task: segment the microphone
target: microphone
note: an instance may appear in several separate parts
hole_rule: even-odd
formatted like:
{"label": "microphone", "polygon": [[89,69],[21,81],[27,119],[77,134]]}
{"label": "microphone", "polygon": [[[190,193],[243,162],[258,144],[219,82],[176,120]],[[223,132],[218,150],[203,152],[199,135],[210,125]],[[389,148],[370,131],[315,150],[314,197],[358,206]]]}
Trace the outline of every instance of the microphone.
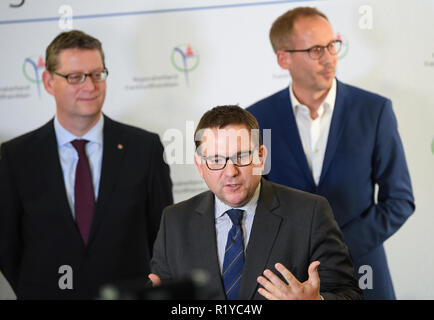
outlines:
{"label": "microphone", "polygon": [[153,287],[152,282],[150,279],[141,278],[131,279],[103,286],[100,290],[99,300],[189,300],[206,299],[207,297],[206,289],[209,281],[209,276],[204,270],[193,270],[189,275],[175,279],[162,279],[162,284],[158,286]]}

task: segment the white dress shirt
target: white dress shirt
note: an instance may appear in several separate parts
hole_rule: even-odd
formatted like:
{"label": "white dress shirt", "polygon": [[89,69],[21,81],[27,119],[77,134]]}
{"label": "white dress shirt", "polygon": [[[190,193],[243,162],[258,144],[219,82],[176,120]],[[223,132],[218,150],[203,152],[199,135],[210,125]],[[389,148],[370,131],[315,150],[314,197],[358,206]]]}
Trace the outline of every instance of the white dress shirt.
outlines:
{"label": "white dress shirt", "polygon": [[[215,196],[215,224],[217,240],[217,247],[220,269],[222,271],[224,259],[226,243],[228,234],[233,225],[231,220],[229,216],[225,212],[233,208],[228,205],[224,203]],[[244,251],[246,250],[249,239],[254,218],[260,191],[260,183],[259,183],[251,200],[244,206],[236,209],[244,210],[244,214],[241,223],[243,233],[243,237]]]}
{"label": "white dress shirt", "polygon": [[318,110],[318,116],[314,121],[310,116],[310,111],[308,107],[300,103],[295,96],[292,89],[292,84],[290,87],[290,97],[298,129],[305,155],[315,183],[318,185],[321,174],[324,158],[326,150],[329,132],[331,122],[336,98],[336,79],[334,79],[332,86],[325,99],[321,104]]}
{"label": "white dress shirt", "polygon": [[74,199],[75,174],[78,161],[78,153],[70,142],[76,139],[84,139],[89,141],[85,147],[86,154],[88,158],[94,187],[95,201],[97,200],[100,178],[102,161],[103,147],[103,130],[104,120],[102,115],[94,127],[81,137],[77,137],[64,128],[59,122],[56,115],[54,122],[54,127],[57,140],[59,156],[63,174],[68,201],[74,218],[75,220]]}

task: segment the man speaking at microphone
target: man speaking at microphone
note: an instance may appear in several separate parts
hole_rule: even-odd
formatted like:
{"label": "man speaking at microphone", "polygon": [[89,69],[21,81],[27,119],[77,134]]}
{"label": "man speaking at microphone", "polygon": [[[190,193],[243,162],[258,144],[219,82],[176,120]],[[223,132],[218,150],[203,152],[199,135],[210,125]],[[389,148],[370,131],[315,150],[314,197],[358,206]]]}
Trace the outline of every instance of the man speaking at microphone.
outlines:
{"label": "man speaking at microphone", "polygon": [[267,151],[258,139],[259,126],[252,114],[237,106],[219,106],[205,113],[198,124],[195,134],[196,145],[195,164],[210,190],[165,209],[163,213],[160,229],[154,247],[150,278],[154,285],[185,276],[196,270],[203,270],[209,275],[207,298],[220,299],[360,299],[362,294],[357,286],[350,257],[330,207],[324,198],[269,182],[261,178]]}

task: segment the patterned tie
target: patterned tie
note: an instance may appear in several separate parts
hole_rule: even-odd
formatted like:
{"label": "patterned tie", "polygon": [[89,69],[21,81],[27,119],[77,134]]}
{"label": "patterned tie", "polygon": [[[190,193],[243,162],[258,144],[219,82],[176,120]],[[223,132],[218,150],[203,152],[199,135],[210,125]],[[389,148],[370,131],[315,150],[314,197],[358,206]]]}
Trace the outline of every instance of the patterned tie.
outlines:
{"label": "patterned tie", "polygon": [[231,209],[226,212],[229,216],[233,224],[233,225],[228,234],[223,265],[222,275],[227,299],[230,300],[234,300],[238,298],[238,291],[239,293],[241,279],[244,262],[244,255],[243,238],[241,225],[241,221],[243,217],[243,210],[237,209]]}
{"label": "patterned tie", "polygon": [[74,204],[76,223],[78,227],[85,244],[87,244],[94,212],[95,200],[91,173],[89,163],[85,151],[85,146],[88,141],[86,140],[73,140],[71,143],[77,151],[79,157],[76,169],[74,192],[75,203]]}

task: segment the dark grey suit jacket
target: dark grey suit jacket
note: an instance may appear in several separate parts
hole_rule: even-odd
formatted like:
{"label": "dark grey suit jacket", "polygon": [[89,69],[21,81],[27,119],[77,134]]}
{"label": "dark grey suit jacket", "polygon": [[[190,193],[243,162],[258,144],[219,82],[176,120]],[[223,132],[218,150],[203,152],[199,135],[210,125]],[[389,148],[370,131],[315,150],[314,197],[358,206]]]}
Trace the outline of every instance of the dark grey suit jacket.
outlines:
{"label": "dark grey suit jacket", "polygon": [[[163,161],[163,147],[157,134],[122,124],[105,117],[104,122],[104,145],[99,193],[88,243],[84,244],[74,220],[68,203],[59,156],[53,120],[36,130],[1,145],[0,154],[0,268],[19,299],[91,299],[98,295],[100,287],[107,283],[142,277],[148,273],[153,243],[157,233],[163,208],[172,203],[172,185],[168,166]],[[59,268],[62,264],[71,266],[73,273],[73,288],[61,290],[59,286]]]}
{"label": "dark grey suit jacket", "polygon": [[[341,233],[333,217],[332,210],[325,198],[272,183],[262,179],[260,194],[249,241],[246,251],[246,256],[239,296],[241,300],[254,299],[264,299],[258,292],[257,278],[267,268],[279,274],[273,267],[278,262],[284,264],[300,282],[308,280],[308,268],[310,263],[316,260],[322,262],[318,270],[321,283],[320,292],[325,299],[359,299],[363,296],[355,281],[352,263]],[[225,299],[225,295],[218,262],[214,208],[214,194],[210,191],[206,191],[188,200],[168,207],[164,210],[160,227],[154,247],[154,253],[151,262],[151,271],[160,276],[163,282],[168,279],[175,279],[189,274],[192,270],[199,269],[206,271],[210,277],[208,298],[217,299]]]}

